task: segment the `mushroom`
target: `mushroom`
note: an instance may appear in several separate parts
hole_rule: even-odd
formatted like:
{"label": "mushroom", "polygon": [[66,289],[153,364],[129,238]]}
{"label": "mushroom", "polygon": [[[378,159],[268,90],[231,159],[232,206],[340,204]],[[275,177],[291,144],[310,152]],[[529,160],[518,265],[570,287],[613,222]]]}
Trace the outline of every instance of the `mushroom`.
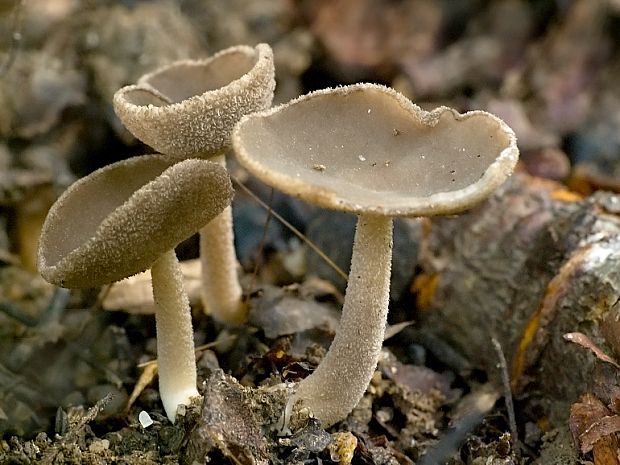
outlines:
{"label": "mushroom", "polygon": [[[273,53],[268,44],[259,44],[255,48],[247,46],[234,46],[203,60],[183,60],[161,68],[140,78],[137,85],[126,86],[114,94],[114,108],[121,121],[135,137],[172,159],[209,158],[225,166],[224,152],[230,147],[230,135],[234,126],[243,115],[270,107],[275,87]],[[242,304],[242,290],[239,282],[232,224],[232,210],[228,208],[200,231],[200,250],[203,280],[203,299],[206,311],[219,321],[231,324],[240,324],[246,320],[247,310]]]}
{"label": "mushroom", "polygon": [[518,159],[518,151],[513,131],[500,119],[481,110],[460,114],[446,106],[427,113],[391,88],[370,84],[358,84],[310,93],[281,106],[246,116],[237,125],[233,133],[233,147],[240,163],[264,182],[284,192],[323,207],[358,214],[358,219],[353,248],[352,260],[340,326],[327,354],[315,371],[298,385],[289,407],[299,402],[306,407],[327,427],[345,418],[353,409],[367,388],[380,354],[388,310],[392,247],[392,218],[396,216],[414,217],[451,214],[468,209],[488,197],[511,173]]}
{"label": "mushroom", "polygon": [[50,210],[43,226],[38,251],[38,267],[41,274],[49,283],[68,288],[91,288],[120,280],[150,268],[155,303],[160,396],[168,418],[174,422],[178,404],[189,404],[190,398],[198,395],[196,384],[196,367],[190,309],[174,247],[216,216],[231,203],[232,186],[225,169],[219,165],[205,160],[190,159],[174,164],[163,156],[148,155],[129,159],[104,167],[77,181],[62,194]]}

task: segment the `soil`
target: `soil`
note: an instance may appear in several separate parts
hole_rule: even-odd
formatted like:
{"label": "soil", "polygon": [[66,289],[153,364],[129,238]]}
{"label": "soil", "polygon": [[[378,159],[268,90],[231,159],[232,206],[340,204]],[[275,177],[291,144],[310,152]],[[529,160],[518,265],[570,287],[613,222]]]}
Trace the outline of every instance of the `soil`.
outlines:
{"label": "soil", "polygon": [[[0,464],[189,464],[518,465],[619,465],[620,399],[620,89],[620,3],[616,0],[501,0],[495,1],[355,0],[0,0]],[[155,329],[148,279],[143,276],[101,289],[71,291],[50,286],[36,272],[36,252],[41,225],[52,202],[75,180],[106,164],[153,151],[130,136],[115,115],[110,102],[115,91],[156,67],[181,58],[207,56],[230,45],[268,42],[274,49],[277,74],[276,104],[318,88],[363,81],[389,84],[426,109],[446,104],[461,111],[484,109],[501,116],[516,132],[522,157],[516,173],[487,203],[459,217],[395,222],[395,246],[389,324],[382,355],[368,391],[348,418],[326,430],[303,410],[285,426],[281,418],[294,383],[309,375],[323,357],[336,330],[346,281],[246,192],[247,188],[325,252],[345,273],[349,265],[354,218],[321,210],[260,185],[231,160],[231,172],[239,181],[234,206],[236,243],[250,315],[247,325],[225,328],[203,313],[197,283],[197,237],[177,247],[192,305],[201,400],[183,410],[173,425],[164,414],[157,391]]]}

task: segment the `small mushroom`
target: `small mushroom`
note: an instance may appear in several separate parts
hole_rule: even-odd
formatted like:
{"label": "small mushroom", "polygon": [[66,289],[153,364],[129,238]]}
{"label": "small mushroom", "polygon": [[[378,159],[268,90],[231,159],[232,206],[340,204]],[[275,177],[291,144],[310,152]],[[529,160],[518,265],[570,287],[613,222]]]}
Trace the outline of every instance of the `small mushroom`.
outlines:
{"label": "small mushroom", "polygon": [[[188,158],[210,158],[225,166],[224,152],[230,147],[230,135],[234,126],[243,115],[271,106],[275,87],[273,53],[268,44],[259,44],[255,47],[237,46],[226,49],[208,58],[200,60],[183,60],[161,68],[140,78],[137,85],[125,86],[114,95],[114,108],[120,119],[133,135],[163,154],[178,160]],[[241,304],[242,292],[238,276],[232,224],[232,211],[228,208],[200,231],[200,252],[203,270],[203,298],[206,311],[220,321],[231,324],[238,324],[246,321],[247,311]]]}
{"label": "small mushroom", "polygon": [[115,111],[123,123],[134,136],[157,151],[178,160],[197,157],[208,158],[223,152],[230,146],[230,136],[233,127],[243,115],[271,106],[275,85],[272,49],[266,44],[259,44],[255,47],[236,46],[221,51],[208,58],[197,60],[181,60],[160,68],[141,77],[137,84],[124,87],[115,93],[113,100]]}
{"label": "small mushroom", "polygon": [[[241,164],[264,182],[291,195],[324,207],[358,214],[349,279],[339,329],[327,354],[315,372],[300,383],[289,405],[299,402],[310,409],[325,427],[343,419],[351,412],[365,391],[375,369],[382,344],[388,309],[392,250],[392,218],[396,216],[412,217],[451,214],[470,208],[490,195],[511,173],[517,161],[518,153],[514,133],[502,120],[486,112],[474,111],[462,114],[445,107],[427,113],[391,88],[371,84],[360,84],[310,93],[281,106],[244,117],[233,131],[233,147]],[[325,170],[319,172],[313,168],[318,164],[325,166]]]}
{"label": "small mushroom", "polygon": [[67,189],[51,208],[42,228],[38,254],[38,268],[43,277],[52,284],[69,288],[90,288],[120,280],[150,268],[155,302],[160,395],[168,418],[174,422],[178,404],[189,404],[190,398],[199,395],[196,386],[196,367],[190,309],[174,247],[208,222],[231,203],[232,187],[225,169],[219,165],[205,160],[191,159],[175,164],[163,156],[147,155],[126,160],[107,166],[79,180]]}

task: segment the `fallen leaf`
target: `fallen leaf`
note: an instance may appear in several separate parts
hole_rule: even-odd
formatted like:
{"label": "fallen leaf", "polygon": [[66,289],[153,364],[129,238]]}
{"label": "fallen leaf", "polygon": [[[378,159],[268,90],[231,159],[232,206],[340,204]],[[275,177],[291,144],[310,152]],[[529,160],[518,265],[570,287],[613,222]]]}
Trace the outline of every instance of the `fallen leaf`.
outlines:
{"label": "fallen leaf", "polygon": [[620,365],[611,357],[607,355],[597,346],[584,334],[579,332],[573,332],[571,333],[567,333],[563,335],[563,338],[568,341],[590,350],[600,360],[611,364],[620,370]]}
{"label": "fallen leaf", "polygon": [[158,371],[157,363],[153,362],[145,365],[143,371],[139,377],[129,398],[127,402],[126,410],[129,410],[133,404],[148,385],[152,383]]}
{"label": "fallen leaf", "polygon": [[[155,313],[155,304],[153,298],[150,270],[143,272],[113,284],[101,303],[104,310],[121,310],[128,313],[139,314],[151,314]],[[201,283],[201,265],[199,259],[180,262],[181,269],[184,280],[184,286],[187,291],[191,306],[195,306],[200,303]]]}
{"label": "fallen leaf", "polygon": [[599,465],[620,465],[616,453],[618,445],[616,433],[620,431],[620,416],[611,414],[609,410],[597,397],[588,393],[580,397],[579,401],[572,405],[569,420],[569,427],[572,435],[582,454],[592,451],[594,456],[594,464]]}

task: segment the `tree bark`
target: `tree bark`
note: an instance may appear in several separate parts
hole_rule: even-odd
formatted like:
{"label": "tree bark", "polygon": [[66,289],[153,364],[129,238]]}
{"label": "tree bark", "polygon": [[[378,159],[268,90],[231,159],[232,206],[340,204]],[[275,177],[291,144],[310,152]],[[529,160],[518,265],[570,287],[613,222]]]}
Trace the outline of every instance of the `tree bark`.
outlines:
{"label": "tree bark", "polygon": [[602,336],[603,318],[620,298],[620,197],[601,192],[584,200],[556,183],[519,174],[514,176],[487,202],[470,212],[459,217],[434,220],[422,246],[422,273],[413,284],[418,293],[418,309],[423,320],[422,333],[431,340],[446,342],[459,353],[465,356],[471,367],[485,370],[500,383],[496,354],[491,343],[492,336],[498,339],[506,355],[514,394],[535,404],[552,423],[562,422],[568,417],[570,404],[590,389],[593,370],[601,362],[589,350],[565,340],[563,334],[581,331],[610,356],[615,355]]}

